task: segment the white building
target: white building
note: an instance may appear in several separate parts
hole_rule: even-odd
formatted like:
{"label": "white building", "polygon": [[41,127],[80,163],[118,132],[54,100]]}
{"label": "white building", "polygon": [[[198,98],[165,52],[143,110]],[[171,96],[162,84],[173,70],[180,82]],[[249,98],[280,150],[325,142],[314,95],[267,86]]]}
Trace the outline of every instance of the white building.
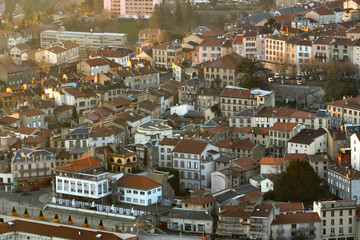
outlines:
{"label": "white building", "polygon": [[260,174],[279,174],[285,171],[285,162],[283,158],[267,157],[263,157],[260,161]]}
{"label": "white building", "polygon": [[211,173],[215,171],[215,159],[220,157],[219,148],[209,143],[193,140],[189,140],[183,139],[177,144],[173,150],[173,168],[179,170],[180,176],[180,186],[183,190],[187,189],[192,190],[210,188],[211,182]]}
{"label": "white building", "polygon": [[43,49],[35,53],[35,61],[39,63],[48,64],[55,64],[73,62],[77,61],[79,58],[79,46],[76,44],[70,41],[66,41],[66,42],[53,45],[49,48]]}
{"label": "white building", "polygon": [[173,165],[172,154],[173,150],[180,140],[181,139],[169,138],[165,137],[165,138],[161,140],[158,144],[159,150],[159,158],[158,156],[159,162],[159,166],[162,167],[169,167],[169,168],[173,167]]}
{"label": "white building", "polygon": [[304,129],[302,130],[296,135],[289,140],[288,141],[288,147],[287,145],[288,150],[287,152],[291,154],[292,153],[304,153],[314,155],[312,154],[321,153],[326,153],[327,151],[327,132],[322,128],[320,128],[316,130],[312,129]]}
{"label": "white building", "polygon": [[19,33],[14,32],[12,33],[11,33],[8,39],[8,48],[10,49],[18,45],[26,43],[29,40],[26,37]]}
{"label": "white building", "polygon": [[165,124],[164,120],[160,119],[154,119],[150,121],[138,126],[135,135],[135,143],[146,143],[152,140],[161,140],[165,137],[172,137],[172,127],[169,126]]}
{"label": "white building", "polygon": [[113,182],[120,178],[124,173],[112,174],[103,171],[105,168],[102,160],[98,158],[90,157],[78,159],[68,163],[69,164],[59,167],[56,171],[56,194],[61,197],[67,196],[67,198],[72,197],[71,196],[79,198],[98,200],[106,197],[111,196],[112,192],[111,186]]}
{"label": "white building", "polygon": [[350,136],[351,158],[351,167],[356,170],[359,171],[360,171],[360,134],[356,133],[355,133]]}
{"label": "white building", "polygon": [[195,110],[195,107],[192,105],[184,104],[180,104],[182,105],[172,106],[170,109],[170,115],[175,114],[179,115],[180,116],[184,116],[187,112],[191,110]]}
{"label": "white building", "polygon": [[120,202],[136,205],[148,206],[156,203],[160,201],[162,196],[162,186],[158,183],[144,176],[137,175],[131,174],[126,174],[117,181],[117,200]]}

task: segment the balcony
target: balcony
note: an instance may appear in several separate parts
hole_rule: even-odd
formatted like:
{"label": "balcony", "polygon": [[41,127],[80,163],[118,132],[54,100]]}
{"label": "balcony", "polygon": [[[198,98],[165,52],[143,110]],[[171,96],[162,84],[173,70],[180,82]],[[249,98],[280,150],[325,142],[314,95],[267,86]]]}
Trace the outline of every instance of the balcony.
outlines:
{"label": "balcony", "polygon": [[266,232],[266,227],[251,227],[250,232],[250,234],[259,234],[265,232]]}
{"label": "balcony", "polygon": [[20,169],[19,172],[26,172],[33,171],[31,172],[42,171],[46,171],[51,169],[48,167],[40,167],[42,168],[27,169]]}
{"label": "balcony", "polygon": [[253,225],[260,226],[265,224],[268,222],[265,220],[261,220],[255,219],[257,220],[253,220],[250,222],[252,226]]}

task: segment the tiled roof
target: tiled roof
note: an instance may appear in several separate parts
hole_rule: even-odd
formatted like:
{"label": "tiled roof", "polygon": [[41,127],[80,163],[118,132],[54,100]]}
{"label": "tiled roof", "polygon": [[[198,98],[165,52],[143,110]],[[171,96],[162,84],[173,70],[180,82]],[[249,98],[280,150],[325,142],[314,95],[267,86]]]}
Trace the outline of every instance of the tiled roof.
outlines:
{"label": "tiled roof", "polygon": [[291,160],[308,160],[308,156],[307,154],[299,153],[293,153],[291,154],[287,153],[286,155],[285,153],[284,160],[288,161]]}
{"label": "tiled roof", "polygon": [[315,139],[327,133],[326,132],[326,131],[322,128],[320,128],[316,130],[312,129],[304,129],[302,130],[296,135],[287,142],[302,144],[306,144],[306,145],[310,144],[315,141]]}
{"label": "tiled roof", "polygon": [[21,126],[21,127],[15,130],[14,131],[21,134],[29,135],[33,133],[37,128],[33,128],[24,126]]}
{"label": "tiled roof", "polygon": [[276,207],[278,207],[281,213],[282,212],[287,212],[294,211],[298,212],[300,211],[304,211],[304,207],[303,203],[299,202],[301,203],[282,203],[276,204]]}
{"label": "tiled roof", "polygon": [[275,219],[273,220],[272,225],[280,225],[287,224],[300,223],[304,223],[321,222],[321,220],[317,212],[309,212],[305,213],[287,214],[281,215],[277,215]]}
{"label": "tiled roof", "polygon": [[179,143],[180,139],[172,138],[168,138],[166,137],[162,139],[159,143],[159,145],[162,145],[175,146]]}
{"label": "tiled roof", "polygon": [[198,205],[202,205],[215,201],[215,199],[211,194],[207,194],[205,195],[197,196],[189,198],[182,200],[182,203],[193,204]]}
{"label": "tiled roof", "polygon": [[240,167],[242,171],[247,171],[255,168],[259,166],[259,163],[255,160],[249,157],[245,156],[243,157],[241,157],[234,161],[232,162],[234,163],[239,167]]}
{"label": "tiled roof", "polygon": [[277,122],[269,129],[271,130],[284,132],[287,131],[289,132],[294,128],[299,125],[299,123],[295,123],[281,122]]}
{"label": "tiled roof", "polygon": [[201,154],[204,150],[208,143],[195,140],[192,140],[182,139],[176,146],[173,151],[173,152],[182,153],[197,154]]}
{"label": "tiled roof", "polygon": [[313,10],[320,15],[333,15],[334,13],[334,12],[329,10],[328,8],[324,7],[319,7]]}
{"label": "tiled roof", "polygon": [[44,112],[38,109],[31,109],[24,111],[21,113],[27,117],[35,116],[39,115],[43,115],[44,113]]}
{"label": "tiled roof", "polygon": [[241,35],[237,35],[233,41],[233,45],[239,44],[243,44],[243,36]]}
{"label": "tiled roof", "polygon": [[139,31],[139,35],[142,34],[146,34],[155,35],[160,34],[161,30],[158,28],[147,28],[143,29]]}
{"label": "tiled roof", "polygon": [[326,102],[326,105],[349,108],[354,109],[360,109],[360,96],[358,97],[346,99],[337,100],[337,101]]}
{"label": "tiled roof", "polygon": [[247,211],[244,209],[224,209],[226,210],[222,210],[219,214],[219,216],[223,217],[232,218],[241,218],[250,219],[251,215],[252,215],[252,211]]}
{"label": "tiled roof", "polygon": [[259,165],[284,165],[284,159],[282,158],[265,157],[264,157],[262,158],[261,159],[259,163],[261,164]]}
{"label": "tiled roof", "polygon": [[208,36],[203,39],[203,40],[199,45],[199,47],[207,46],[208,47],[218,47],[222,46],[222,45],[225,40],[224,38],[219,38],[215,36]]}
{"label": "tiled roof", "polygon": [[154,188],[160,186],[160,184],[144,176],[131,174],[126,174],[117,181],[117,186],[120,187],[137,189],[141,189],[145,190]]}
{"label": "tiled roof", "polygon": [[252,214],[252,216],[259,217],[268,217],[270,214],[272,210],[272,205],[259,205],[257,206],[256,206]]}
{"label": "tiled roof", "polygon": [[298,110],[285,107],[280,107],[282,108],[279,108],[273,116],[279,118],[289,118]]}
{"label": "tiled roof", "polygon": [[234,52],[231,53],[226,55],[213,61],[207,62],[209,63],[204,64],[204,67],[225,68],[231,68],[235,69],[235,68],[238,64],[243,58],[243,57],[238,54]]}
{"label": "tiled roof", "polygon": [[66,165],[59,167],[58,166],[58,170],[66,171],[71,172],[80,172],[85,171],[89,169],[103,165],[103,163],[101,159],[93,157],[86,157],[88,158],[83,158],[75,160],[70,162]]}
{"label": "tiled roof", "polygon": [[222,92],[220,95],[222,97],[239,98],[244,98],[248,99],[250,98],[250,94],[251,90],[243,88],[232,87],[228,87],[228,85]]}
{"label": "tiled roof", "polygon": [[108,65],[109,65],[108,60],[107,62],[104,58],[98,57],[94,58],[84,60],[88,65],[93,66]]}

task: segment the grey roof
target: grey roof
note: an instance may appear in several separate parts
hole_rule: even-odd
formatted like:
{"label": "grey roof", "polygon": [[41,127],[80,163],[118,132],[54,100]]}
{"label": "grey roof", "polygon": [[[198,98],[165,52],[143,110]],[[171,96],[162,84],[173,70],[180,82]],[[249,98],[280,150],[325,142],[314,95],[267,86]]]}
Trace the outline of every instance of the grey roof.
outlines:
{"label": "grey roof", "polygon": [[327,109],[319,109],[315,116],[315,118],[330,118],[330,115]]}
{"label": "grey roof", "polygon": [[253,176],[250,178],[256,181],[267,179],[269,176],[269,174],[261,174]]}
{"label": "grey roof", "polygon": [[[55,154],[49,151],[42,149],[38,149],[20,148],[22,149],[18,149],[14,157],[13,158],[12,163],[21,163],[29,161],[30,162],[36,162],[51,161],[55,160]],[[26,157],[27,159],[24,158]]]}
{"label": "grey roof", "polygon": [[174,209],[170,210],[169,215],[171,218],[176,218],[192,220],[207,220],[212,221],[213,219],[206,211],[200,210],[191,210],[187,209],[173,208]]}
{"label": "grey roof", "polygon": [[210,29],[208,27],[204,26],[199,26],[192,31],[190,32],[193,34],[201,34],[205,32],[210,31]]}
{"label": "grey roof", "polygon": [[66,135],[81,134],[88,134],[89,130],[88,128],[88,124],[82,124],[84,125],[79,125],[74,128],[69,129],[69,130],[66,134]]}
{"label": "grey roof", "polygon": [[191,110],[190,110],[183,116],[186,118],[202,118],[203,114],[201,111]]}
{"label": "grey roof", "polygon": [[216,195],[215,196],[213,195],[216,201],[216,202],[221,203],[225,201],[233,198],[240,195],[241,194],[236,191],[232,189],[229,189],[229,190]]}
{"label": "grey roof", "polygon": [[148,128],[156,130],[164,129],[162,130],[171,129],[171,127],[167,125],[165,120],[159,119],[154,119],[152,120],[147,122],[139,126],[139,127],[144,128]]}
{"label": "grey roof", "polygon": [[245,108],[245,109],[229,117],[232,118],[237,118],[248,117],[252,117],[254,114],[254,110],[251,108]]}
{"label": "grey roof", "polygon": [[182,48],[182,47],[180,43],[175,41],[175,42],[168,45],[167,48],[167,49],[174,50]]}
{"label": "grey roof", "polygon": [[231,161],[237,158],[235,157],[233,157],[225,155],[220,155],[220,157],[214,160],[217,162],[226,163],[233,162]]}
{"label": "grey roof", "polygon": [[215,117],[209,120],[203,124],[203,127],[214,127],[219,126],[220,122],[221,121],[219,116]]}
{"label": "grey roof", "polygon": [[248,185],[243,185],[239,187],[235,188],[235,191],[239,193],[240,194],[247,194],[247,193],[259,191],[259,188],[256,187],[250,184],[246,184]]}
{"label": "grey roof", "polygon": [[313,155],[308,155],[309,160],[312,162],[320,162],[329,161],[329,159],[327,155],[321,154],[315,154]]}
{"label": "grey roof", "polygon": [[186,82],[187,87],[188,86],[199,85],[204,84],[204,81],[201,79],[197,77],[193,78],[192,78]]}

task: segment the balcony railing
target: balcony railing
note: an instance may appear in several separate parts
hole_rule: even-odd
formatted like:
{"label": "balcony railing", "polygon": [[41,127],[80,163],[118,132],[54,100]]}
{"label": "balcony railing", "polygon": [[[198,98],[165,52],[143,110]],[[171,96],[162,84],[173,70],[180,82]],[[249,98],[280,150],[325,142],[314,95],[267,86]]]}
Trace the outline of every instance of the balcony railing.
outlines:
{"label": "balcony railing", "polygon": [[48,167],[42,167],[40,168],[23,169],[20,169],[19,172],[27,172],[32,171],[30,172],[43,171],[50,170],[50,168]]}

